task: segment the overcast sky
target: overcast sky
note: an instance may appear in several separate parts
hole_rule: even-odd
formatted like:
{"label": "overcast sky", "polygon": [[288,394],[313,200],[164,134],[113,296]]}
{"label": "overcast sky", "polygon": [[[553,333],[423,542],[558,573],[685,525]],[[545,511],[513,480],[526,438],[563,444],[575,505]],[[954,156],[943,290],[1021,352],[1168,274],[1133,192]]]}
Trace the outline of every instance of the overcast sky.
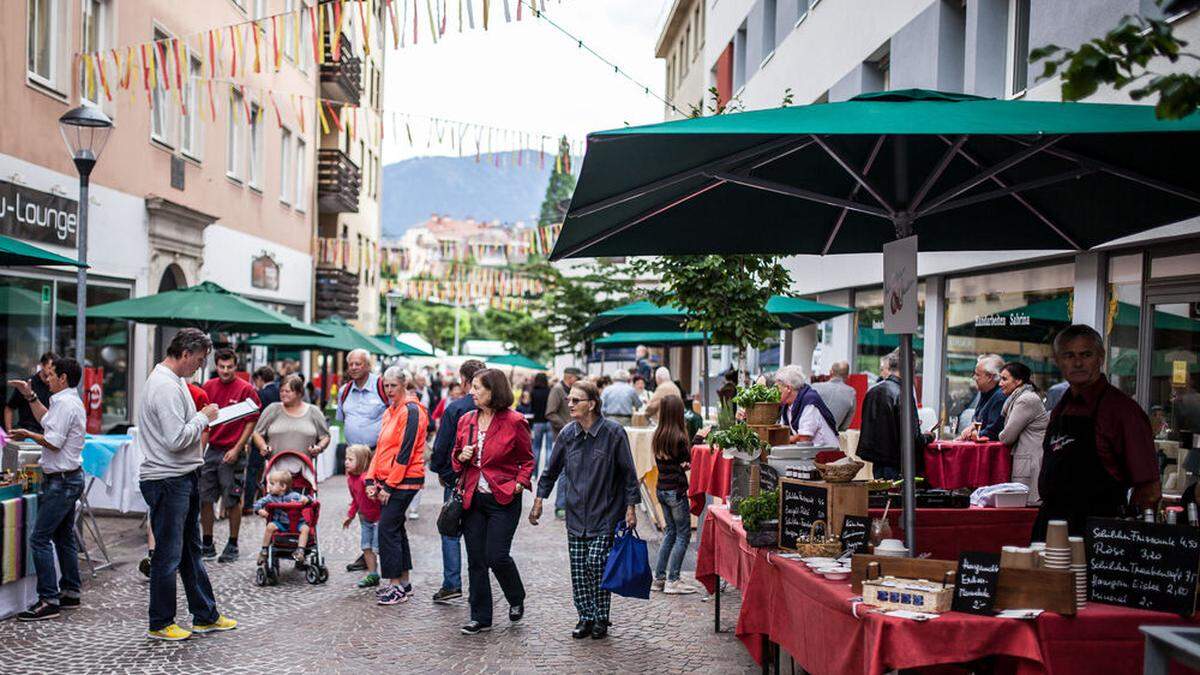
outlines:
{"label": "overcast sky", "polygon": [[[449,146],[426,148],[426,122],[414,121],[411,126],[417,148],[410,147],[402,126],[398,138],[389,115],[392,110],[523,130],[568,135],[581,141],[589,131],[661,121],[663,104],[624,78],[549,25],[526,15],[521,22],[504,23],[502,0],[493,0],[490,29],[458,32],[455,2],[446,3],[452,9],[445,37],[433,45],[423,10],[421,17],[422,28],[418,45],[388,51],[386,67],[384,162],[389,163],[419,155],[456,154]],[[664,80],[664,63],[654,57],[654,46],[669,0],[547,0],[545,14],[660,95]],[[475,0],[477,25],[481,1]]]}

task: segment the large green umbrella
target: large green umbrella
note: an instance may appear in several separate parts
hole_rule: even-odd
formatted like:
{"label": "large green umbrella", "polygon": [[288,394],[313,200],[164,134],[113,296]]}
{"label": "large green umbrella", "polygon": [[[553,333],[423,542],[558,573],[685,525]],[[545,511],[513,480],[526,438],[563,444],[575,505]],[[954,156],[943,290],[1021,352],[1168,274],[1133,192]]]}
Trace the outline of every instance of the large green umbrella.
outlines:
{"label": "large green umbrella", "polygon": [[643,332],[618,332],[593,340],[593,346],[605,348],[625,347],[641,345],[682,346],[689,345],[696,346],[704,344],[709,336],[701,332],[667,331],[647,331]]}
{"label": "large green umbrella", "polygon": [[485,358],[487,364],[492,365],[501,365],[515,367],[521,367],[540,371],[546,370],[546,366],[526,356],[519,354],[511,354]]}
{"label": "large green umbrella", "polygon": [[405,342],[392,335],[381,334],[372,336],[374,340],[390,346],[398,351],[400,356],[416,356],[431,357],[436,355],[423,349]]}
{"label": "large green umbrella", "polygon": [[61,265],[79,267],[88,267],[77,260],[60,255],[7,236],[0,235],[0,266],[18,266]]}
{"label": "large green umbrella", "polygon": [[[1200,176],[1191,159],[1200,151],[1200,115],[1170,121],[1157,119],[1151,106],[997,100],[920,89],[863,94],[849,101],[697,118],[592,134],[572,202],[550,259],[573,257],[721,253],[800,254],[877,252],[894,239],[920,234],[921,249],[949,251],[1040,249],[1082,249],[1200,214]],[[915,544],[913,439],[904,433],[901,450],[904,479],[904,522],[910,552]],[[902,379],[912,382],[911,335],[901,337]],[[903,418],[913,414],[911,396],[901,397]]]}
{"label": "large green umbrella", "polygon": [[347,352],[362,348],[370,353],[387,357],[402,355],[399,350],[357,330],[338,315],[315,322],[314,326],[328,335],[316,336],[280,334],[260,334],[247,341],[251,346],[265,346],[295,349],[306,349]]}
{"label": "large green umbrella", "polygon": [[[48,297],[44,297],[39,293],[29,289],[16,286],[0,286],[0,316],[15,316],[28,317],[49,316],[50,303]],[[60,298],[57,302],[57,308],[59,316],[74,316],[76,304]]]}
{"label": "large green umbrella", "polygon": [[158,294],[108,303],[87,309],[88,317],[132,321],[145,324],[176,327],[194,327],[210,333],[220,331],[247,333],[273,332],[294,335],[325,335],[324,331],[315,328],[235,294],[212,282],[204,282],[193,287],[163,292]]}
{"label": "large green umbrella", "polygon": [[[687,318],[686,312],[679,308],[671,306],[663,307],[648,301],[639,301],[611,309],[599,314],[587,327],[588,332],[678,331]],[[780,295],[770,297],[766,305],[766,310],[780,321],[782,328],[793,329],[855,311],[851,308],[826,304],[806,299]]]}

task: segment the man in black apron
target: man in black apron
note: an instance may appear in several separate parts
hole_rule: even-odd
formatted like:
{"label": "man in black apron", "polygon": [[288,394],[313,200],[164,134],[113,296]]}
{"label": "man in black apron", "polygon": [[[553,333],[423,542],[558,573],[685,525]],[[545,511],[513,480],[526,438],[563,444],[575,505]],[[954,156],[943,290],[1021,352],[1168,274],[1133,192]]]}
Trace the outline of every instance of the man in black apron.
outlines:
{"label": "man in black apron", "polygon": [[[1104,357],[1103,338],[1089,326],[1074,325],[1061,332],[1054,344],[1055,360],[1070,388],[1053,410],[1043,443],[1044,453],[1039,485],[1043,502],[1033,532],[1033,541],[1044,541],[1048,520],[1066,520],[1071,535],[1082,535],[1087,517],[1117,517],[1125,514],[1130,503],[1138,509],[1156,508],[1162,493],[1149,418],[1132,399],[1108,383],[1101,371]],[[1126,499],[1132,487],[1132,499]]]}

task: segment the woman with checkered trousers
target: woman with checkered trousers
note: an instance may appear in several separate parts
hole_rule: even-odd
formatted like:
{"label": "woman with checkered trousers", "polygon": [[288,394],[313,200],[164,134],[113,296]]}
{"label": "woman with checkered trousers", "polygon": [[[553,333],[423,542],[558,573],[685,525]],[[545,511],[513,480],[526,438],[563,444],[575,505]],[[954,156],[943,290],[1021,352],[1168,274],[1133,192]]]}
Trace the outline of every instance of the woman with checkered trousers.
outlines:
{"label": "woman with checkered trousers", "polygon": [[550,460],[539,481],[536,499],[529,515],[530,524],[537,525],[542,512],[542,501],[548,497],[560,475],[566,474],[566,518],[573,596],[579,619],[571,635],[578,640],[587,636],[600,640],[607,636],[610,625],[610,593],[600,588],[601,579],[613,541],[614,530],[622,518],[630,529],[636,526],[635,506],[640,502],[638,482],[626,433],[620,423],[601,417],[600,392],[594,384],[580,380],[573,385],[567,399],[572,421],[558,434]]}

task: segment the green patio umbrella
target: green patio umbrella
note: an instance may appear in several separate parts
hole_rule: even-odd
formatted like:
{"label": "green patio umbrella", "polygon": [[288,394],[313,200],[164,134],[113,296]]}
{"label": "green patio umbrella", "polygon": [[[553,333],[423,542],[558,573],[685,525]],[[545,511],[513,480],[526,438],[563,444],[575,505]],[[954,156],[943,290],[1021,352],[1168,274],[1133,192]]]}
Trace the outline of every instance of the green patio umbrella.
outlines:
{"label": "green patio umbrella", "polygon": [[[640,301],[616,307],[601,313],[587,326],[588,333],[611,332],[678,331],[686,320],[687,316],[683,310],[672,306],[662,307],[648,301]],[[770,297],[766,305],[767,311],[779,320],[783,328],[792,329],[808,325],[855,311],[851,308],[825,304],[810,300],[780,295]]]}
{"label": "green patio umbrella", "polygon": [[[0,286],[0,315],[5,316],[37,317],[44,315],[48,316],[50,308],[49,298],[43,299],[42,295],[30,289],[14,286]],[[60,316],[74,316],[76,304],[60,298],[57,302],[57,309]]]}
{"label": "green patio umbrella", "polygon": [[641,345],[684,346],[688,345],[695,346],[703,345],[709,337],[707,334],[699,332],[669,331],[648,331],[644,332],[618,332],[593,340],[593,346],[605,348],[625,347]]}
{"label": "green patio umbrella", "polygon": [[60,255],[7,236],[0,235],[0,267],[18,266],[61,265],[79,267],[89,267],[77,260]]}
{"label": "green patio umbrella", "polygon": [[492,357],[485,357],[486,363],[490,365],[501,365],[515,367],[521,367],[540,371],[546,370],[546,366],[526,356],[519,354],[511,354]]}
{"label": "green patio umbrella", "polygon": [[[1157,119],[1151,106],[996,100],[961,94],[913,89],[862,94],[849,101],[696,118],[590,134],[578,184],[551,258],[721,253],[806,254],[877,252],[894,239],[919,234],[921,250],[960,251],[1036,249],[1084,250],[1115,239],[1200,214],[1200,175],[1192,162],[1200,148],[1200,115],[1170,121]],[[902,436],[905,529],[909,551],[916,544],[912,438]],[[912,382],[911,335],[901,337],[902,379]],[[912,397],[902,397],[903,417],[912,414]]]}
{"label": "green patio umbrella", "polygon": [[325,335],[324,331],[315,328],[235,294],[212,282],[204,282],[195,286],[142,297],[118,301],[88,308],[88,317],[132,321],[145,324],[175,327],[194,327],[209,333],[222,331],[245,333],[274,332],[295,335]]}
{"label": "green patio umbrella", "polygon": [[431,357],[436,355],[418,347],[402,341],[393,335],[380,334],[372,336],[374,340],[391,347],[397,350],[401,356],[416,356]]}
{"label": "green patio umbrella", "polygon": [[246,342],[253,346],[262,346],[279,347],[287,349],[305,349],[347,352],[357,349],[364,349],[370,353],[388,357],[401,355],[400,350],[363,333],[352,326],[339,316],[335,315],[317,322],[313,325],[328,335],[324,336],[311,335],[259,334]]}

